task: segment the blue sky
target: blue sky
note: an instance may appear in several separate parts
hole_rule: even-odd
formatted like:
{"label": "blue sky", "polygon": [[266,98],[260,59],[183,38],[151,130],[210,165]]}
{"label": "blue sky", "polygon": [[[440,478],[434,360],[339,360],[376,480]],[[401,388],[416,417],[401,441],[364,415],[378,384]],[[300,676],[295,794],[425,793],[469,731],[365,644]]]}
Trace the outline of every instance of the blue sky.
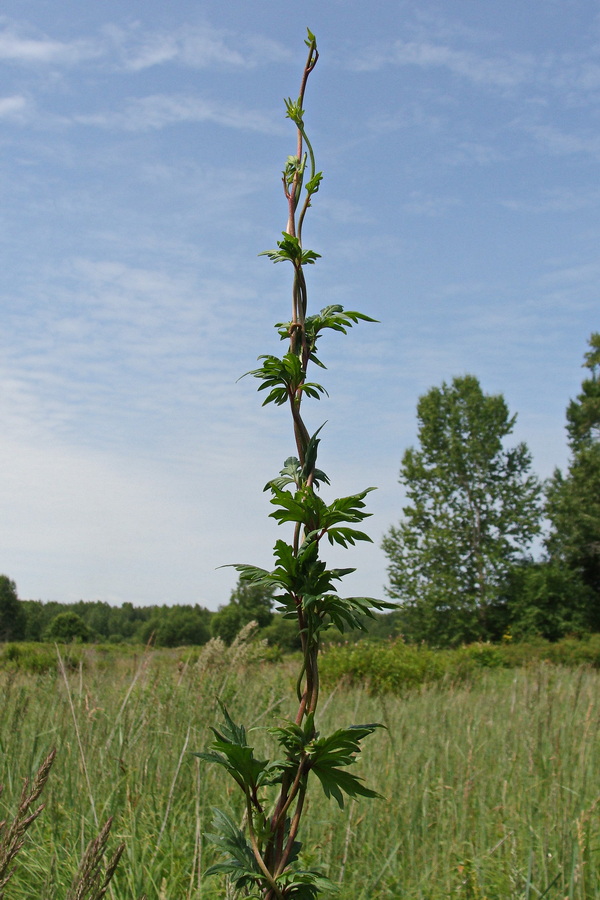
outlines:
{"label": "blue sky", "polygon": [[261,354],[281,350],[272,323],[288,317],[290,273],[256,254],[274,246],[287,219],[279,174],[296,141],[281,102],[298,91],[307,25],[317,36],[321,57],[307,89],[306,121],[325,180],[304,229],[305,244],[323,255],[308,272],[311,309],[337,302],[381,320],[322,341],[329,397],[306,409],[310,428],[325,422],[320,459],[337,497],[375,484],[368,527],[375,543],[333,560],[359,567],[345,590],[381,597],[387,574],[380,538],[401,515],[402,497],[397,478],[402,453],[415,440],[418,395],[457,374],[474,373],[487,393],[502,392],[518,420],[513,439],[527,441],[541,478],[566,463],[564,409],[580,385],[587,338],[599,327],[600,237],[600,7],[590,0],[378,2],[372,5],[326,0],[286,8],[270,0],[214,2],[4,0],[0,17],[1,376],[0,485],[2,500],[0,570],[15,579],[21,598],[148,603],[200,603],[214,609],[228,599],[236,573],[218,566],[239,561],[268,566],[277,531],[262,487],[294,450],[286,411],[261,407],[253,379],[237,380]]}

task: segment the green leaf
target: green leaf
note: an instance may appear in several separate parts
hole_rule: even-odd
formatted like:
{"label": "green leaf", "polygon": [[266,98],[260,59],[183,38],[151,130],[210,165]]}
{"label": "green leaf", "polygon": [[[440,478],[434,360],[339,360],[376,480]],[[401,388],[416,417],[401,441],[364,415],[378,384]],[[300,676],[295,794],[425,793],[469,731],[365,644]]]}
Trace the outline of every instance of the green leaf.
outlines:
{"label": "green leaf", "polygon": [[229,876],[238,890],[242,889],[260,882],[262,875],[256,861],[250,845],[241,831],[229,817],[221,810],[213,808],[213,827],[216,832],[204,834],[206,838],[210,841],[227,857],[224,861],[211,866],[204,874],[210,876],[217,874],[225,874]]}
{"label": "green leaf", "polygon": [[274,263],[285,261],[290,261],[297,268],[309,264],[313,264],[320,258],[320,254],[311,250],[303,250],[302,246],[298,238],[283,231],[283,240],[277,242],[277,249],[268,250],[260,253],[259,256],[266,256]]}
{"label": "green leaf", "polygon": [[[309,359],[322,368],[326,368],[316,355],[317,341],[322,331],[328,329],[346,334],[348,329],[359,321],[364,321],[374,323],[378,321],[357,311],[345,311],[341,305],[335,304],[326,307],[317,314],[307,317],[304,327],[306,339],[309,350]],[[292,322],[279,322],[275,325],[282,340],[289,339],[291,331]],[[277,254],[278,251],[268,251],[272,254]]]}
{"label": "green leaf", "polygon": [[256,585],[269,586],[277,582],[269,571],[255,566],[244,564],[232,564],[223,567],[233,567],[239,573],[242,580],[250,584]]}
{"label": "green leaf", "polygon": [[286,900],[315,900],[322,892],[337,893],[340,888],[320,872],[312,870],[286,870],[277,880],[278,886],[284,888]]}
{"label": "green leaf", "polygon": [[[354,629],[367,630],[364,621],[365,617],[373,618],[373,610],[379,610],[389,608],[395,608],[393,604],[371,598],[357,597],[344,598],[335,593],[325,593],[318,596],[304,595],[303,600],[303,607],[311,611],[321,620],[325,622],[328,620],[341,632]],[[341,576],[355,570],[339,570]]]}
{"label": "green leaf", "polygon": [[304,111],[301,107],[299,101],[295,101],[290,98],[284,99],[284,101],[286,108],[286,116],[290,118],[296,125],[303,126],[303,121]]}
{"label": "green leaf", "polygon": [[[298,176],[301,184],[306,164],[306,152],[301,159],[296,156],[288,156],[283,172],[285,182],[288,187],[293,183],[295,178]],[[267,255],[263,253],[258,255]]]}
{"label": "green leaf", "polygon": [[293,722],[288,722],[285,726],[281,726],[269,729],[269,733],[275,736],[281,746],[285,749],[287,757],[295,763],[297,763],[306,747],[315,738],[314,721],[314,714],[312,713],[307,715],[301,726]]}
{"label": "green leaf", "polygon": [[331,544],[337,543],[346,548],[350,545],[354,545],[358,541],[372,542],[371,537],[365,533],[357,530],[346,527],[332,527],[327,530],[327,535],[328,539]]}
{"label": "green leaf", "polygon": [[327,799],[333,797],[342,810],[344,806],[344,793],[354,799],[358,796],[374,799],[381,799],[383,796],[361,784],[361,779],[349,773],[334,767],[328,767],[318,766],[313,769],[319,780]]}
{"label": "green leaf", "polygon": [[[302,471],[302,479],[305,483],[315,469],[320,439],[318,436],[326,423],[323,423],[310,438],[305,450],[305,459]],[[329,484],[329,480],[326,476],[321,480],[325,480],[327,484]]]}
{"label": "green leaf", "polygon": [[306,183],[305,188],[308,193],[312,195],[318,192],[323,176],[323,172],[318,172]]}
{"label": "green leaf", "polygon": [[279,508],[270,515],[281,524],[288,522],[299,523],[305,526],[306,532],[305,540],[318,542],[326,533],[331,544],[337,543],[345,547],[358,541],[371,541],[370,537],[363,532],[346,526],[340,527],[341,523],[359,523],[372,514],[363,511],[365,506],[364,497],[375,488],[369,488],[358,494],[337,499],[328,505],[309,487],[304,487],[293,493],[280,489],[271,485],[273,496],[270,502]]}
{"label": "green leaf", "polygon": [[356,755],[360,752],[360,741],[382,725],[369,724],[339,729],[328,737],[315,739],[307,749],[310,770],[317,776],[327,797],[333,797],[342,809],[344,804],[344,794],[353,798],[360,796],[371,798],[381,798],[378,793],[364,786],[360,778],[349,773],[344,768],[354,763]]}
{"label": "green leaf", "polygon": [[[308,449],[307,447],[305,464],[302,468],[299,461],[296,457],[290,457],[285,460],[284,468],[280,470],[280,476],[271,480],[264,486],[263,491],[276,489],[280,491],[284,490],[288,485],[293,484],[298,488],[302,487],[306,481],[310,472],[308,464],[310,449],[310,442]],[[315,468],[312,470],[313,478],[312,485],[318,488],[322,482],[329,484],[329,480],[326,474],[319,469]]]}
{"label": "green leaf", "polygon": [[236,724],[231,718],[224,705],[219,701],[225,720],[219,729],[211,727],[216,739],[212,742],[210,751],[192,753],[200,759],[220,765],[228,772],[245,793],[256,790],[258,786],[276,783],[280,778],[281,771],[279,766],[268,761],[255,758],[253,748],[248,745],[246,731],[244,726]]}
{"label": "green leaf", "polygon": [[262,406],[272,402],[280,406],[293,397],[300,391],[317,398],[320,393],[327,393],[320,384],[305,381],[306,373],[301,364],[299,357],[295,353],[289,352],[281,359],[272,355],[261,355],[258,360],[265,360],[260,368],[247,372],[243,377],[250,375],[262,381],[258,391],[271,390]]}
{"label": "green leaf", "polygon": [[237,725],[231,718],[224,704],[218,699],[218,703],[225,720],[222,726],[220,732],[213,728],[211,729],[221,741],[228,742],[243,747],[249,746],[247,744],[246,730],[243,725]]}

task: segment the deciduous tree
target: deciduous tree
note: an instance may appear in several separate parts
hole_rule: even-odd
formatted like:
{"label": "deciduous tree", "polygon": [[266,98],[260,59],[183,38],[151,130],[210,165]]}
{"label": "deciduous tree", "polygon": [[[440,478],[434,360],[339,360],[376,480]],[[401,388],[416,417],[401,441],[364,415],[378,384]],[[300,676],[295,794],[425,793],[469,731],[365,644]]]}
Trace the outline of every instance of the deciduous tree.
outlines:
{"label": "deciduous tree", "polygon": [[511,416],[502,395],[485,395],[476,377],[468,374],[431,389],[419,399],[417,410],[419,448],[408,448],[403,457],[399,481],[406,489],[407,504],[403,509],[404,517],[399,526],[391,528],[382,545],[389,558],[389,595],[401,602],[402,622],[407,638],[445,645],[491,637],[494,614],[503,577],[540,529],[540,482],[531,472],[531,458],[525,443],[506,450],[504,442],[514,428],[516,416]]}
{"label": "deciduous tree", "polygon": [[68,611],[57,614],[50,624],[45,634],[45,638],[50,641],[55,641],[67,643],[76,642],[86,642],[90,640],[91,636],[91,631],[80,616],[75,611]]}
{"label": "deciduous tree", "polygon": [[589,341],[590,349],[585,355],[583,365],[591,375],[583,380],[581,391],[575,400],[571,401],[567,409],[567,431],[571,457],[565,475],[557,468],[546,489],[546,513],[551,523],[547,546],[551,559],[561,563],[577,574],[592,593],[593,600],[588,607],[587,624],[591,630],[600,630],[600,332],[592,333]]}
{"label": "deciduous tree", "polygon": [[273,617],[272,607],[275,590],[274,586],[263,586],[251,584],[240,579],[231,594],[229,603],[221,608],[211,618],[211,632],[213,636],[222,638],[229,646],[243,626],[252,621],[256,621],[260,629],[269,625]]}
{"label": "deciduous tree", "polygon": [[26,622],[24,609],[18,597],[15,582],[5,575],[0,575],[0,642],[5,641],[22,640],[25,635]]}

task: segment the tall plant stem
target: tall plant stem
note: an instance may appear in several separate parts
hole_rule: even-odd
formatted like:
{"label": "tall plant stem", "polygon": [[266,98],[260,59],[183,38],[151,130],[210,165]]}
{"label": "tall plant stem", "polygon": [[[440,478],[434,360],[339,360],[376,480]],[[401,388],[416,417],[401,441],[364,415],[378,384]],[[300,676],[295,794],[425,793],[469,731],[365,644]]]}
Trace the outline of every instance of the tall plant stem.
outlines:
{"label": "tall plant stem", "polygon": [[361,784],[361,778],[340,770],[353,762],[360,749],[359,741],[378,726],[372,725],[339,729],[328,738],[321,737],[314,723],[319,700],[319,651],[322,631],[333,624],[342,632],[347,628],[362,628],[364,615],[389,605],[362,597],[339,597],[336,582],[354,569],[329,568],[320,556],[323,537],[346,548],[369,537],[354,526],[370,514],[363,512],[365,495],[372,488],[327,504],[318,492],[329,477],[316,466],[320,428],[311,436],[302,416],[302,400],[326,394],[324,386],[306,379],[310,362],[322,366],[317,356],[317,342],[322,331],[328,329],[344,333],[359,320],[375,321],[362,313],[333,304],[307,316],[307,286],[303,267],[315,263],[320,254],[302,247],[302,226],[313,196],[319,189],[323,174],[316,171],[315,156],[305,131],[303,103],[308,79],[318,59],[315,37],[308,31],[308,51],[297,100],[286,99],[287,115],[297,127],[296,156],[289,156],[282,175],[288,214],[287,228],[276,249],[264,252],[273,262],[288,261],[293,267],[291,321],[275,325],[281,338],[289,341],[289,348],[282,358],[267,353],[261,367],[249,373],[263,382],[259,390],[269,389],[264,404],[289,405],[297,456],[288,456],[279,477],[268,483],[277,511],[271,514],[281,523],[294,526],[291,540],[277,540],[274,550],[275,570],[236,564],[242,581],[278,590],[276,596],[287,619],[295,619],[302,649],[302,662],[296,683],[297,709],[282,726],[272,729],[280,746],[276,759],[258,760],[244,727],[235,723],[223,706],[225,722],[215,733],[211,751],[196,755],[225,767],[245,794],[247,837],[223,811],[215,810],[216,834],[207,836],[231,857],[209,868],[208,874],[227,873],[235,887],[236,894],[270,900],[314,900],[327,881],[319,870],[308,870],[299,859],[301,842],[297,839],[304,811],[308,780],[314,772],[328,797],[332,796],[342,805],[342,791],[352,797],[378,795]]}

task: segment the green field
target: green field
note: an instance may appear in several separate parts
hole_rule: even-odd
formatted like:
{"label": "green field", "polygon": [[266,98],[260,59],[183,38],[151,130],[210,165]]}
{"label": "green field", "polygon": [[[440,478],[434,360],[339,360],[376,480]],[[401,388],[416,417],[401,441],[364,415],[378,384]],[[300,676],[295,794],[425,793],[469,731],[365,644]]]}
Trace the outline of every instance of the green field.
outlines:
{"label": "green field", "polygon": [[[504,900],[521,898],[600,899],[600,673],[589,668],[569,669],[538,663],[525,668],[482,670],[461,683],[446,682],[405,692],[404,696],[373,696],[361,687],[327,686],[322,695],[320,726],[323,731],[350,724],[379,721],[387,726],[368,740],[356,771],[386,799],[348,804],[343,811],[316,791],[310,799],[303,836],[306,857],[342,885],[339,896],[345,900],[470,898]],[[203,880],[202,871],[214,860],[211,846],[202,836],[211,824],[211,807],[218,805],[241,819],[240,799],[215,768],[199,762],[189,751],[203,749],[210,739],[209,726],[217,721],[216,697],[225,701],[234,717],[252,729],[258,749],[269,744],[268,726],[278,723],[291,709],[294,667],[286,663],[256,663],[210,644],[192,655],[183,651],[125,652],[85,649],[64,678],[59,670],[38,674],[8,669],[1,672],[0,745],[1,819],[14,814],[24,776],[33,774],[48,750],[56,745],[58,755],[45,792],[46,808],[30,831],[5,898],[63,899],[86,844],[109,815],[115,816],[110,846],[123,839],[127,845],[109,895],[116,900],[210,898],[226,898],[225,886],[216,879]]]}

